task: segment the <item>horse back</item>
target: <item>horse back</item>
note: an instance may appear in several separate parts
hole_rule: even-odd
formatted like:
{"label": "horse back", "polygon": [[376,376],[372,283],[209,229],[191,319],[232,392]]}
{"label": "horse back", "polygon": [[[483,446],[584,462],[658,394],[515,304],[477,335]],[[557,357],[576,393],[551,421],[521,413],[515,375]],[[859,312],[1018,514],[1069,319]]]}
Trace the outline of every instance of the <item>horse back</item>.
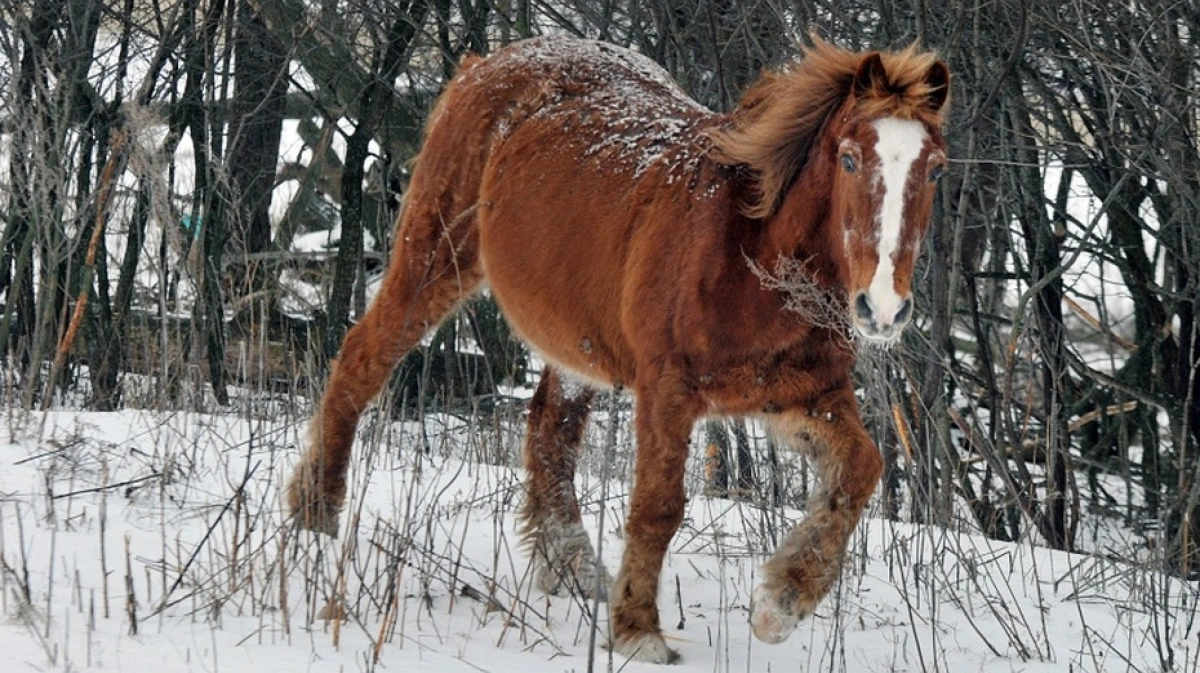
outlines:
{"label": "horse back", "polygon": [[[713,299],[743,299],[729,309],[766,312],[770,299],[757,287],[746,287],[744,248],[755,243],[745,239],[731,170],[707,159],[707,131],[722,119],[687,97],[656,63],[610,44],[543,38],[515,44],[485,59],[466,61],[437,105],[414,177],[412,199],[441,201],[437,221],[456,222],[457,213],[474,208],[468,225],[478,232],[480,259],[490,288],[516,331],[550,360],[596,382],[632,384],[640,363],[663,354],[710,349],[714,343],[731,343],[740,336],[727,330],[728,322],[696,319]],[[728,281],[735,276],[741,284],[735,289]],[[756,303],[746,304],[743,289]]]}

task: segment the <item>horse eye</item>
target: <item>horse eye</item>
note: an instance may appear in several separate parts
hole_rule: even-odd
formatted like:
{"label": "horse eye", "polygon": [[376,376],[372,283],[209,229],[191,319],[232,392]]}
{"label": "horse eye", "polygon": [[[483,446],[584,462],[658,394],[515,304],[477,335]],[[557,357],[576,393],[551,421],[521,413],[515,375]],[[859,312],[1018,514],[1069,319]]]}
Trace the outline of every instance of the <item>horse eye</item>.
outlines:
{"label": "horse eye", "polygon": [[849,153],[841,155],[841,162],[845,172],[852,173],[856,171],[856,164],[854,158]]}
{"label": "horse eye", "polygon": [[944,167],[943,165],[936,165],[931,171],[929,177],[929,182],[933,183],[939,180],[943,173]]}

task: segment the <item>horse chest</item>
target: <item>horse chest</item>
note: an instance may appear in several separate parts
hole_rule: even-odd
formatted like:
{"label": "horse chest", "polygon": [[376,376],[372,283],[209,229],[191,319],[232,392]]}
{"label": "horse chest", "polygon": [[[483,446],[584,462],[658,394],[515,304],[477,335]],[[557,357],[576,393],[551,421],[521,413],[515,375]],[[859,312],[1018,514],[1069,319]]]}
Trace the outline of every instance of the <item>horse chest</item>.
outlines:
{"label": "horse chest", "polygon": [[829,391],[844,385],[848,379],[853,360],[848,351],[818,345],[811,350],[798,351],[794,349],[709,368],[698,368],[688,377],[696,394],[701,398],[711,413],[721,415],[743,415],[772,414],[788,408],[805,407]]}

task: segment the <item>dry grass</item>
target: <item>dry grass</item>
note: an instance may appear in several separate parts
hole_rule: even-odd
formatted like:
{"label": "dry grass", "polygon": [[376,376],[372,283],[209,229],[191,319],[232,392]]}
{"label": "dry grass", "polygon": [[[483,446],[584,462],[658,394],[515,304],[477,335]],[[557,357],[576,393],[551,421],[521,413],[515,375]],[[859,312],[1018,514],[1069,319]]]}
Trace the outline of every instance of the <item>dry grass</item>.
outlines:
{"label": "dry grass", "polygon": [[[0,500],[3,613],[24,628],[41,653],[40,666],[65,669],[110,666],[118,642],[136,632],[139,643],[169,642],[186,657],[232,667],[247,650],[286,660],[334,659],[368,670],[451,653],[461,661],[492,662],[497,671],[515,661],[550,670],[582,670],[590,651],[602,667],[608,654],[588,644],[606,639],[605,606],[576,598],[547,598],[537,590],[513,520],[522,498],[518,455],[524,424],[516,408],[480,416],[429,415],[422,421],[393,421],[387,401],[362,423],[340,539],[295,531],[286,524],[278,493],[306,433],[307,403],[260,392],[239,397],[236,416],[163,411],[8,413],[8,457],[19,456],[11,473],[24,481]],[[741,502],[694,496],[664,572],[660,607],[668,635],[684,645],[687,670],[754,671],[778,655],[812,670],[949,670],[970,661],[1002,660],[1029,670],[1165,670],[1196,671],[1196,590],[1156,573],[1151,566],[1098,555],[1056,555],[1029,542],[1003,544],[942,528],[871,520],[858,530],[839,587],[781,651],[749,642],[746,620],[757,567],[801,513],[787,505],[804,503],[810,475],[800,458],[783,453],[776,462],[755,465],[765,495]],[[605,563],[616,567],[632,462],[629,400],[599,402],[577,483],[588,530],[599,538]],[[703,456],[695,457],[687,478],[690,493],[704,490]],[[751,425],[755,456],[765,456],[766,436]]]}

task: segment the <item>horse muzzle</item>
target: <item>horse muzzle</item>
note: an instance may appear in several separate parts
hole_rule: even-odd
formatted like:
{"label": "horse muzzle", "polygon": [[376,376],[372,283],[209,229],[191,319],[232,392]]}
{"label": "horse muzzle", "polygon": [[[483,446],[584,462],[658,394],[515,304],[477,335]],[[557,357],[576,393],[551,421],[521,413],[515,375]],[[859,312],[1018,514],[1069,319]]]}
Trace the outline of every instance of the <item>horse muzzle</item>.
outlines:
{"label": "horse muzzle", "polygon": [[894,306],[882,309],[875,304],[866,292],[858,292],[852,303],[852,323],[857,333],[864,339],[872,343],[882,345],[890,344],[898,339],[901,333],[911,320],[913,312],[913,303],[911,297],[904,298]]}

